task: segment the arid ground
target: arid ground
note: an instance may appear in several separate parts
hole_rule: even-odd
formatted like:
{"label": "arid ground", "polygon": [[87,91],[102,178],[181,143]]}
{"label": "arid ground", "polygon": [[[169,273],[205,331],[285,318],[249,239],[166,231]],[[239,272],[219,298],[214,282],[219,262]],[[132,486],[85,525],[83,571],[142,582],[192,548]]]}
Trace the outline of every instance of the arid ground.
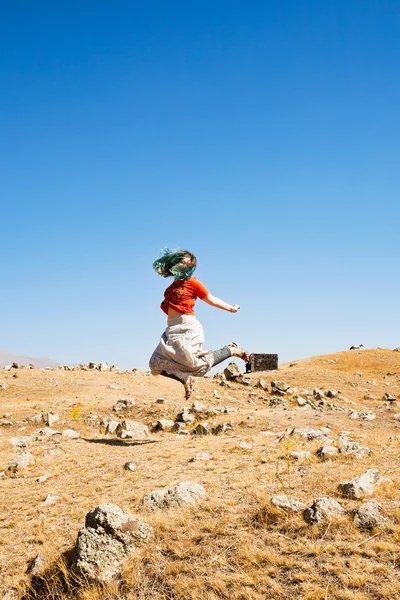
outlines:
{"label": "arid ground", "polygon": [[[38,370],[0,371],[0,381],[10,386],[0,390],[1,415],[0,438],[1,456],[0,501],[0,598],[108,600],[218,600],[259,600],[270,599],[341,600],[400,599],[400,421],[396,419],[400,405],[382,399],[386,392],[400,398],[400,351],[369,349],[315,357],[281,365],[276,372],[251,374],[252,386],[232,382],[228,388],[212,377],[197,381],[192,398],[185,402],[180,383],[139,371],[121,372]],[[106,586],[82,585],[68,578],[68,557],[89,510],[102,503],[112,503],[152,525],[156,536],[125,563],[120,577]],[[233,427],[219,435],[178,435],[172,432],[152,431],[146,440],[121,439],[106,433],[102,420],[128,418],[151,426],[162,418],[174,420],[179,410],[197,400],[207,409],[196,420],[214,424],[233,422]],[[377,487],[373,496],[382,506],[386,526],[363,530],[353,524],[352,511],[363,502],[342,497],[337,484],[373,468],[389,479]],[[145,493],[189,480],[204,485],[208,496],[195,505],[151,512],[139,505]],[[337,445],[340,432],[347,431],[352,438],[373,451],[363,459],[341,453],[323,462],[315,453],[323,443],[289,434],[294,427],[330,427],[333,446]],[[313,525],[306,523],[301,513],[286,513],[271,504],[271,497],[284,494],[310,504],[324,494],[340,502],[347,514]],[[80,433],[80,439],[51,436],[27,443],[27,448],[17,448],[15,438],[27,438],[45,424],[29,421],[35,414],[57,412],[60,420],[52,426],[55,430],[72,429]],[[338,390],[339,394],[315,409],[298,405],[296,394],[305,397],[304,389]],[[26,450],[32,453],[35,463],[13,477],[7,469],[17,453]],[[288,383],[291,389],[283,396],[287,405],[270,406],[272,379]],[[40,554],[45,567],[41,576],[32,577],[25,572],[35,555]],[[135,405],[125,416],[112,410],[118,399],[133,398]],[[354,411],[374,411],[374,420],[352,419],[349,414]],[[311,451],[312,457],[294,461],[291,451]],[[190,461],[200,451],[208,451],[211,460]],[[124,469],[127,460],[137,464],[135,473]],[[268,392],[256,386],[261,376],[269,386]],[[42,505],[49,494],[59,497],[52,504]],[[252,444],[247,449],[237,446],[239,440]],[[35,480],[45,474],[51,475],[44,483]]]}

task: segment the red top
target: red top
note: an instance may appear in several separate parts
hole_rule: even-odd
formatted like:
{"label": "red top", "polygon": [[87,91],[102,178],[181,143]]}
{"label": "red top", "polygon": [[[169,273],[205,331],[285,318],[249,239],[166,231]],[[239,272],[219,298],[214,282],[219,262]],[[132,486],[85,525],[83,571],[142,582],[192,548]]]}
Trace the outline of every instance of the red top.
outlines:
{"label": "red top", "polygon": [[184,281],[176,280],[165,290],[164,299],[161,304],[161,308],[167,315],[169,307],[182,314],[194,315],[194,305],[198,296],[201,299],[205,298],[209,293],[206,287],[198,280],[194,277],[190,277]]}

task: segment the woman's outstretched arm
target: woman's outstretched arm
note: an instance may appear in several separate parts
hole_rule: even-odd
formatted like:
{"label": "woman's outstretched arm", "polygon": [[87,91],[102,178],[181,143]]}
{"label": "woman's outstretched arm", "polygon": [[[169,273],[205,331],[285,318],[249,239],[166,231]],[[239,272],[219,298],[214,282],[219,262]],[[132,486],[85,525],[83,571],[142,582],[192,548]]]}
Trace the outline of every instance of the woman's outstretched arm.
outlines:
{"label": "woman's outstretched arm", "polygon": [[201,300],[205,302],[210,305],[220,309],[235,313],[241,308],[238,304],[231,305],[216,297],[211,294],[209,294]]}

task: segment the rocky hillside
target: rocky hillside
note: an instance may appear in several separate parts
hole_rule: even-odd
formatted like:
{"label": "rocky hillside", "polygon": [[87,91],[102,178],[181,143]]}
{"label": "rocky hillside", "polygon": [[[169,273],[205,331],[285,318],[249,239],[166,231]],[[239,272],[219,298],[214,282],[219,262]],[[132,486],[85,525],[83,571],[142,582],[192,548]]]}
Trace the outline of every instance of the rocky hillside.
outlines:
{"label": "rocky hillside", "polygon": [[278,371],[238,376],[234,368],[212,378],[197,381],[192,399],[185,403],[181,386],[173,380],[153,377],[144,371],[122,372],[99,369],[0,370],[1,522],[0,599],[156,600],[257,600],[274,599],[337,600],[398,599],[400,595],[400,493],[400,351],[372,349],[321,356],[281,365]]}
{"label": "rocky hillside", "polygon": [[21,356],[0,350],[0,368],[3,368],[14,363],[21,365],[27,366],[31,364],[38,368],[55,367],[59,366],[57,362],[51,359],[45,357],[37,358],[31,357]]}

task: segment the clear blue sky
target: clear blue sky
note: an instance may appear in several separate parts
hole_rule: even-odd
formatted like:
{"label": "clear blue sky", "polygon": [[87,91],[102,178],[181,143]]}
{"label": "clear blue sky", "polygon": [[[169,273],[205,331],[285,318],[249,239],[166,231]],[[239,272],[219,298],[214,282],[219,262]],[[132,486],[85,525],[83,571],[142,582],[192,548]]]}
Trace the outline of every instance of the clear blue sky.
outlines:
{"label": "clear blue sky", "polygon": [[162,246],[187,247],[198,256],[197,276],[216,295],[243,308],[236,316],[199,303],[197,314],[205,327],[207,347],[219,347],[233,339],[254,352],[278,352],[282,361],[345,349],[354,344],[388,347],[400,345],[399,316],[400,3],[396,0],[151,1],[71,1],[67,3],[22,1],[2,4],[0,23],[0,152],[1,350],[33,356],[48,356],[62,363],[108,360],[125,367],[146,366],[166,322],[159,307],[166,281],[151,271],[151,264]]}

